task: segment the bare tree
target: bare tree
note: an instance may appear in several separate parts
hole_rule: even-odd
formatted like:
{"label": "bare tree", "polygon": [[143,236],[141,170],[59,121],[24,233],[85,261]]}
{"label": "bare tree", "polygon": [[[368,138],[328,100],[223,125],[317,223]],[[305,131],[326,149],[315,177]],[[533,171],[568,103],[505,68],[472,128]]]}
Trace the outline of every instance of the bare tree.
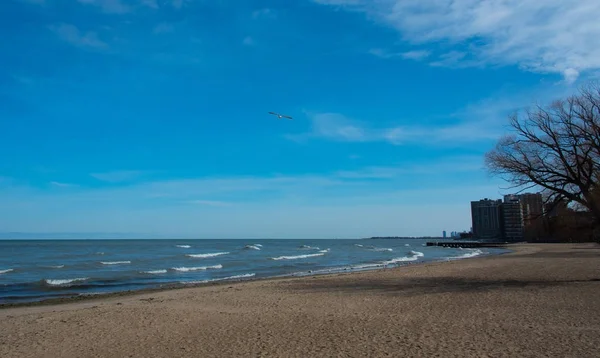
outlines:
{"label": "bare tree", "polygon": [[548,202],[553,203],[568,201],[591,213],[597,226],[600,222],[600,85],[593,84],[581,89],[577,94],[566,99],[554,102],[548,106],[537,106],[528,110],[521,116],[515,114],[510,117],[511,133],[501,138],[494,149],[486,154],[486,165],[492,174],[501,176],[516,188],[526,190],[533,187],[542,188]]}

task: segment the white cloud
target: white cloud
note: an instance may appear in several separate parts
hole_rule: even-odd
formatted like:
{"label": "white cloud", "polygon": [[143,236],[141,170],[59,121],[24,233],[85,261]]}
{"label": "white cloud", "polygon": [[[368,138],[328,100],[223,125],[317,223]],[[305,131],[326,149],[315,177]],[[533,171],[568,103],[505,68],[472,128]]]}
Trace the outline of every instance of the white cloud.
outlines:
{"label": "white cloud", "polygon": [[143,171],[110,171],[112,172],[98,173],[93,173],[89,175],[101,181],[116,183],[120,182],[124,182],[133,180],[147,173]]}
{"label": "white cloud", "polygon": [[244,38],[242,42],[245,46],[254,46],[255,44],[255,42],[253,38],[249,36],[248,36]]}
{"label": "white cloud", "polygon": [[[582,71],[600,69],[600,1],[594,0],[567,1],[563,0],[428,0],[313,0],[318,3],[337,6],[350,10],[364,12],[369,18],[398,30],[407,42],[417,44],[428,43],[454,47],[453,60],[459,60],[458,54],[466,51],[464,43],[468,43],[468,51],[476,60],[470,64],[515,65],[534,72],[563,74],[567,82],[573,82]],[[441,59],[438,64],[452,65],[452,61]]]}
{"label": "white cloud", "polygon": [[104,12],[108,13],[121,14],[127,13],[131,11],[131,8],[123,3],[121,0],[76,0],[83,4],[96,6],[100,8]]}
{"label": "white cloud", "polygon": [[82,33],[78,28],[73,25],[67,24],[62,23],[57,25],[50,26],[50,28],[60,39],[73,45],[79,47],[98,49],[104,49],[108,47],[108,44],[99,39],[97,34],[94,32],[90,32]]}

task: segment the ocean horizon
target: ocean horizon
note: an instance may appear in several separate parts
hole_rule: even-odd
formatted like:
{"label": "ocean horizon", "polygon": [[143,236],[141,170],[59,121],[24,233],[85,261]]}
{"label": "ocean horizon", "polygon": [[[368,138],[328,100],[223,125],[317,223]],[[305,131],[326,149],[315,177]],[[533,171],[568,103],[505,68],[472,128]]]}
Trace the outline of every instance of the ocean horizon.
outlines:
{"label": "ocean horizon", "polygon": [[428,239],[34,239],[19,239],[15,240],[0,240],[0,304],[37,301],[55,298],[157,288],[179,284],[184,285],[224,281],[348,272],[400,266],[414,263],[461,259],[485,255],[500,254],[508,250],[487,248],[477,249],[460,249],[424,246]]}

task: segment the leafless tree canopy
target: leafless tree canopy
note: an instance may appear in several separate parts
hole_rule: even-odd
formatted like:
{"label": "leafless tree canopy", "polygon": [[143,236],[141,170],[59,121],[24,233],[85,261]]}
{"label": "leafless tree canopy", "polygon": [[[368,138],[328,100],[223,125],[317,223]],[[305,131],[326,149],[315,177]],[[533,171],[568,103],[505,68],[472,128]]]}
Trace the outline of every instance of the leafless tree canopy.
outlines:
{"label": "leafless tree canopy", "polygon": [[491,172],[504,178],[516,188],[526,188],[539,187],[543,188],[548,201],[556,203],[567,200],[592,213],[597,225],[600,221],[600,85],[594,84],[581,89],[578,94],[563,100],[557,101],[548,106],[537,106],[529,110],[522,117],[517,114],[510,117],[511,134],[500,139],[495,148],[486,155],[486,165]]}

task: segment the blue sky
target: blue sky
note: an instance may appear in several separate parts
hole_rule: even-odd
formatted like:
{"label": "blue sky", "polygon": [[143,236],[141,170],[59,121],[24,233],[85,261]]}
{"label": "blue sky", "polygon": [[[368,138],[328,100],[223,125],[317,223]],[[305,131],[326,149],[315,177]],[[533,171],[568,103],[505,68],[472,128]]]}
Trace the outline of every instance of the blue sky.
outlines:
{"label": "blue sky", "polygon": [[[600,65],[600,5],[597,1],[471,0],[303,0],[287,1],[129,0],[10,0],[3,2],[0,21],[0,231],[45,232],[125,232],[187,237],[359,237],[377,235],[440,235],[442,230],[462,230],[470,228],[469,200],[503,195],[502,182],[487,175],[483,167],[483,155],[506,130],[507,115],[535,103],[544,103],[572,93],[584,82],[597,78]],[[267,114],[268,110],[293,115],[294,121],[280,120]]]}

